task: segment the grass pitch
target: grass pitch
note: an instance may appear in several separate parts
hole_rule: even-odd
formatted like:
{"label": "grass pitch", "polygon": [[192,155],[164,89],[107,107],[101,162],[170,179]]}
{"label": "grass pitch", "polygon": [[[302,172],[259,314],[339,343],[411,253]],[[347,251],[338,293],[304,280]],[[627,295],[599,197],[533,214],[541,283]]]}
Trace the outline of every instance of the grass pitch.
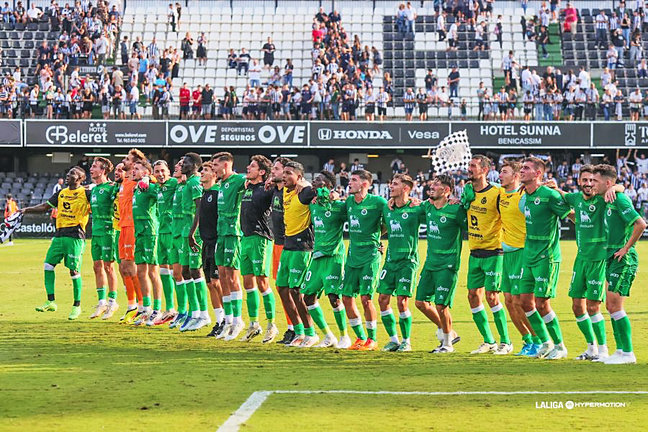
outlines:
{"label": "grass pitch", "polygon": [[[42,281],[42,264],[48,240],[17,240],[15,247],[0,247],[0,431],[76,431],[113,430],[145,431],[164,429],[201,431],[216,430],[253,392],[263,390],[331,390],[427,392],[492,391],[648,391],[648,293],[648,271],[642,266],[626,308],[632,322],[637,365],[612,366],[567,360],[554,362],[508,356],[473,356],[466,354],[480,343],[466,299],[465,279],[466,253],[453,310],[455,327],[462,338],[454,355],[438,356],[427,353],[436,345],[435,328],[413,307],[413,353],[352,352],[333,350],[295,350],[273,344],[225,342],[205,338],[206,330],[186,335],[166,328],[133,328],[110,322],[87,320],[96,299],[88,243],[83,268],[84,287],[82,319],[72,323],[66,320],[73,297],[69,277],[62,265],[57,267],[57,313],[39,314],[33,308],[46,299]],[[527,395],[400,395],[323,393],[319,394],[272,394],[241,427],[241,431],[330,430],[414,431],[423,430],[525,430],[539,426],[544,430],[585,430],[594,425],[605,430],[642,430],[645,426],[646,394]],[[575,249],[574,242],[565,241],[558,296],[553,305],[560,319],[570,359],[581,353],[585,345],[573,317],[567,291]],[[622,402],[625,408],[537,408],[550,402]],[[326,298],[320,302],[334,331],[335,324]],[[508,328],[517,350],[521,341],[511,323]],[[642,262],[648,255],[648,242],[637,247]],[[381,347],[388,338],[379,320],[378,336]],[[608,315],[604,312],[611,350],[614,344]],[[286,327],[278,304],[278,324],[282,332]],[[118,300],[124,310],[126,296],[121,289]]]}

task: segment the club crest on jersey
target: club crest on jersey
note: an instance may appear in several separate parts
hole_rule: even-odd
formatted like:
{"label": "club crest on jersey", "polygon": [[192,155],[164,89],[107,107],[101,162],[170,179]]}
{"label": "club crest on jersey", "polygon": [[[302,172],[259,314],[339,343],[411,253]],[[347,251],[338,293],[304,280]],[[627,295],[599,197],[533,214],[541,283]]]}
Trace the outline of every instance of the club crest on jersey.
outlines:
{"label": "club crest on jersey", "polygon": [[440,218],[440,222],[443,223],[445,223],[447,220],[446,216],[441,216]]}
{"label": "club crest on jersey", "polygon": [[402,213],[402,219],[408,219],[409,215],[408,217],[408,213]]}
{"label": "club crest on jersey", "polygon": [[534,201],[535,206],[536,205],[539,205],[541,201],[540,198],[536,198]]}
{"label": "club crest on jersey", "polygon": [[589,207],[589,211],[592,212],[594,212],[596,210],[596,206],[593,204],[592,203]]}
{"label": "club crest on jersey", "polygon": [[224,189],[228,189],[230,185],[229,183],[226,183],[224,187],[226,188]]}
{"label": "club crest on jersey", "polygon": [[487,203],[487,198],[485,197],[483,197],[481,201],[481,204],[484,205]]}
{"label": "club crest on jersey", "polygon": [[100,192],[98,193],[103,194],[104,192],[104,190],[102,189],[98,191]]}
{"label": "club crest on jersey", "polygon": [[365,214],[366,216],[368,212],[367,213],[367,209],[363,209],[362,208],[361,213],[364,217]]}
{"label": "club crest on jersey", "polygon": [[207,197],[207,201],[211,203],[213,199],[212,195],[210,195]]}
{"label": "club crest on jersey", "polygon": [[326,211],[324,214],[326,218],[327,216],[327,218],[331,217],[331,213],[330,211]]}
{"label": "club crest on jersey", "polygon": [[612,215],[612,211],[609,207],[607,210],[607,215],[608,217]]}

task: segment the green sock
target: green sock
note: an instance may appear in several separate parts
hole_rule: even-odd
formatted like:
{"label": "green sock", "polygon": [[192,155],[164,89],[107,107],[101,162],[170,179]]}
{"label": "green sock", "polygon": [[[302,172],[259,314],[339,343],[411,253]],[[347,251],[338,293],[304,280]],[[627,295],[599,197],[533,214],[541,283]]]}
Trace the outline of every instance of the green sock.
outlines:
{"label": "green sock", "polygon": [[490,310],[493,312],[494,321],[500,338],[500,343],[510,344],[510,340],[508,332],[506,311],[501,303],[500,303]]}
{"label": "green sock", "polygon": [[194,281],[195,288],[200,311],[208,311],[208,306],[207,304],[209,295],[207,286],[206,282],[204,278],[199,278]]}
{"label": "green sock", "polygon": [[377,341],[376,332],[376,322],[374,321],[370,322],[368,321],[366,322],[367,330],[367,336],[368,338],[374,340],[372,341]]}
{"label": "green sock", "polygon": [[74,301],[76,302],[80,302],[81,300],[82,288],[82,281],[80,273],[79,275],[72,277],[73,293]]}
{"label": "green sock", "polygon": [[340,305],[338,308],[334,309],[334,315],[336,323],[341,334],[346,334],[347,328],[346,313],[345,309],[343,305]]}
{"label": "green sock", "polygon": [[111,299],[116,300],[117,298],[117,291],[111,291],[109,292],[108,293],[108,298]]}
{"label": "green sock", "polygon": [[527,312],[527,317],[533,329],[536,334],[536,344],[542,344],[549,341],[549,337],[546,325],[542,318],[537,310],[534,310],[530,316]]}
{"label": "green sock", "polygon": [[315,304],[307,307],[309,314],[319,329],[325,333],[327,333],[330,331],[322,310],[317,301]]}
{"label": "green sock", "polygon": [[295,324],[293,325],[295,334],[298,335],[304,335],[304,327],[302,323],[298,323],[300,324]]}
{"label": "green sock", "polygon": [[479,331],[482,336],[485,343],[491,344],[496,343],[492,335],[489,325],[486,313],[483,305],[480,306],[471,310],[473,319]]}
{"label": "green sock", "polygon": [[229,295],[227,296],[223,296],[223,306],[224,312],[226,316],[232,315],[232,307],[231,296]]}
{"label": "green sock", "polygon": [[620,335],[618,321],[613,318],[612,317],[611,322],[613,330],[613,334],[615,341],[617,351],[618,350],[623,350],[623,341]]}
{"label": "green sock", "polygon": [[153,310],[160,311],[161,309],[162,299],[158,299],[154,298],[153,301]]}
{"label": "green sock", "polygon": [[523,339],[524,344],[532,344],[533,342],[533,338],[531,334],[529,333],[526,334],[522,336],[522,341]]}
{"label": "green sock", "polygon": [[267,288],[269,289],[264,293],[262,293],[262,298],[266,317],[270,322],[274,322],[275,312],[275,297],[273,292],[271,288]]}
{"label": "green sock", "polygon": [[607,344],[606,340],[606,336],[605,323],[602,313],[598,313],[590,317],[595,337],[598,345],[605,345]]}
{"label": "green sock", "polygon": [[260,304],[259,292],[257,288],[252,288],[254,289],[246,290],[246,296],[248,315],[251,321],[257,321],[259,313],[259,302]]}
{"label": "green sock", "polygon": [[399,325],[403,339],[409,340],[411,335],[412,318],[411,311],[407,310],[399,315]]}
{"label": "green sock", "polygon": [[587,343],[589,344],[593,344],[594,336],[591,319],[590,319],[589,315],[585,314],[576,318],[577,324],[580,330],[583,334]]}
{"label": "green sock", "polygon": [[316,335],[314,327],[310,326],[312,327],[305,327],[304,329],[305,335],[311,337]]}
{"label": "green sock", "polygon": [[536,336],[532,336],[532,340],[533,344],[538,345],[542,344],[540,337]]}
{"label": "green sock", "polygon": [[366,340],[367,338],[360,318],[355,318],[357,319],[350,319],[349,322],[353,331],[359,339]]}
{"label": "green sock", "polygon": [[177,304],[179,314],[185,314],[187,311],[187,303],[186,288],[186,284],[184,280],[176,282],[176,286]]}
{"label": "green sock", "polygon": [[381,311],[380,316],[381,314],[381,320],[385,328],[387,333],[390,338],[396,336],[397,332],[396,327],[396,322],[395,317],[391,309],[385,311]]}
{"label": "green sock", "polygon": [[162,282],[165,301],[165,306],[166,310],[170,310],[175,308],[174,301],[174,289],[175,283],[172,274],[161,274],[161,280]]}
{"label": "green sock", "polygon": [[52,270],[45,270],[44,273],[44,283],[46,291],[48,298],[53,297],[55,293],[55,272]]}
{"label": "green sock", "polygon": [[[554,344],[559,344],[563,342],[562,334],[558,319],[553,311],[546,315],[543,319],[546,323],[547,330],[550,335],[552,340]],[[546,321],[550,319],[550,321]]]}
{"label": "green sock", "polygon": [[234,317],[241,317],[242,313],[242,292],[240,291],[233,291],[230,296],[231,300],[232,308],[232,313]]}
{"label": "green sock", "polygon": [[198,300],[197,298],[195,285],[193,279],[185,281],[185,286],[187,298],[189,305],[189,312],[194,312],[199,310]]}
{"label": "green sock", "polygon": [[622,351],[628,353],[633,352],[632,333],[630,321],[624,311],[623,313],[623,317],[617,320],[618,329],[620,337],[622,341],[623,346]]}
{"label": "green sock", "polygon": [[143,298],[143,307],[147,307],[151,306],[151,297],[146,295],[144,295]]}
{"label": "green sock", "polygon": [[106,287],[99,287],[101,288],[97,288],[97,293],[98,299],[99,301],[107,299],[106,298]]}

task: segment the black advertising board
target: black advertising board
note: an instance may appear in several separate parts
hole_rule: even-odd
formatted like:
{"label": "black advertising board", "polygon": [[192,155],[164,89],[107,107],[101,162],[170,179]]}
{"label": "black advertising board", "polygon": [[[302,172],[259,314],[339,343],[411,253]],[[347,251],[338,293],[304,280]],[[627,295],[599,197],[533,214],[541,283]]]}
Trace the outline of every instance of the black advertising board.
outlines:
{"label": "black advertising board", "polygon": [[168,126],[168,146],[173,147],[224,147],[225,149],[235,147],[266,147],[270,146],[288,148],[304,148],[308,145],[307,122],[293,121],[264,122],[256,121],[237,122],[221,121],[169,121]]}
{"label": "black advertising board", "polygon": [[532,149],[571,148],[589,148],[591,144],[591,124],[574,122],[532,122],[526,123],[520,122],[458,122],[450,124],[452,132],[466,129],[472,148],[528,148]]}
{"label": "black advertising board", "polygon": [[26,120],[26,129],[25,146],[61,148],[76,147],[102,148],[119,147],[162,147],[166,145],[166,122],[160,121],[122,121],[118,120],[96,121],[74,120],[42,121],[38,120]]}

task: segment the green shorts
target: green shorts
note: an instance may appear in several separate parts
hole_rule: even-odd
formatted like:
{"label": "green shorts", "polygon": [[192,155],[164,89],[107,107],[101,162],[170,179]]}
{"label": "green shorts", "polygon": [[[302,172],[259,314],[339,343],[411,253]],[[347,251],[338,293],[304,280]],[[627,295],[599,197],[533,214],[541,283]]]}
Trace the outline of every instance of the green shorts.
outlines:
{"label": "green shorts", "polygon": [[502,277],[503,255],[497,255],[481,258],[470,255],[468,264],[467,289],[476,289],[484,287],[488,291],[500,291],[500,286]]}
{"label": "green shorts", "polygon": [[121,231],[119,230],[114,230],[114,246],[115,244],[114,250],[114,254],[113,261],[119,263],[117,264],[121,263],[121,259],[119,257],[119,247],[118,249],[120,235]]}
{"label": "green shorts", "polygon": [[194,238],[198,246],[196,251],[192,250],[189,244],[189,237],[182,237],[182,246],[180,258],[180,264],[183,266],[187,266],[191,269],[200,269],[202,266],[202,240],[199,235],[195,234]]}
{"label": "green shorts", "polygon": [[114,261],[116,249],[115,237],[113,233],[102,235],[93,235],[91,242],[91,253],[93,261],[99,261],[110,262]]}
{"label": "green shorts", "polygon": [[339,296],[341,295],[344,255],[338,255],[336,256],[323,256],[316,259],[312,259],[305,276],[303,287],[301,289],[302,294],[307,295],[315,295],[319,298],[323,291],[327,295],[333,294]]}
{"label": "green shorts", "polygon": [[392,296],[397,296],[412,297],[416,278],[416,274],[418,270],[418,263],[414,263],[409,261],[398,261],[400,262],[385,263],[379,277],[380,281],[377,290],[378,293]]}
{"label": "green shorts", "polygon": [[617,261],[614,257],[608,258],[607,263],[606,277],[608,284],[608,291],[616,293],[624,297],[629,297],[631,287],[635,279],[638,267],[638,256],[636,250],[633,248],[623,257],[621,261]]}
{"label": "green shorts", "polygon": [[173,264],[171,257],[173,249],[173,237],[172,233],[161,233],[158,235],[157,250],[158,260],[160,264],[166,265]]}
{"label": "green shorts", "polygon": [[240,243],[240,267],[242,275],[266,276],[270,276],[271,272],[272,258],[271,241],[264,237],[257,235],[243,236]]}
{"label": "green shorts", "polygon": [[145,264],[156,265],[158,264],[157,249],[157,237],[153,235],[136,235],[135,240],[135,264]]}
{"label": "green shorts", "polygon": [[520,284],[520,294],[534,294],[535,297],[542,298],[554,298],[556,295],[556,290],[560,266],[560,262],[551,262],[548,258],[531,266],[524,264],[522,271],[522,276]]}
{"label": "green shorts", "polygon": [[237,236],[218,236],[215,254],[215,261],[217,266],[230,267],[236,269],[240,269],[240,258],[241,238]]}
{"label": "green shorts", "polygon": [[280,259],[276,282],[276,287],[286,287],[295,289],[299,289],[302,287],[311,259],[311,251],[298,251],[286,250],[284,249]]}
{"label": "green shorts", "polygon": [[572,277],[568,294],[572,298],[576,298],[602,302],[605,298],[605,290],[604,285],[606,274],[606,260],[594,261],[588,261],[577,256],[574,262]]}
{"label": "green shorts", "polygon": [[416,301],[432,302],[438,305],[443,305],[452,307],[455,293],[455,289],[458,281],[458,269],[454,269],[442,268],[444,269],[430,270],[424,269],[421,273],[418,284],[416,295]]}
{"label": "green shorts", "polygon": [[503,274],[500,286],[500,290],[505,293],[509,293],[513,295],[519,295],[520,291],[519,289],[522,272],[522,261],[524,249],[520,249],[510,252],[503,252],[502,270]]}
{"label": "green shorts", "polygon": [[350,267],[347,263],[344,268],[344,274],[342,290],[342,295],[348,297],[355,297],[359,295],[373,297],[378,280],[381,257],[379,254],[376,258],[366,263],[360,267]]}
{"label": "green shorts", "polygon": [[54,237],[52,240],[45,257],[45,263],[55,266],[63,260],[65,267],[73,271],[79,272],[81,268],[83,254],[85,246],[85,240],[71,237]]}

